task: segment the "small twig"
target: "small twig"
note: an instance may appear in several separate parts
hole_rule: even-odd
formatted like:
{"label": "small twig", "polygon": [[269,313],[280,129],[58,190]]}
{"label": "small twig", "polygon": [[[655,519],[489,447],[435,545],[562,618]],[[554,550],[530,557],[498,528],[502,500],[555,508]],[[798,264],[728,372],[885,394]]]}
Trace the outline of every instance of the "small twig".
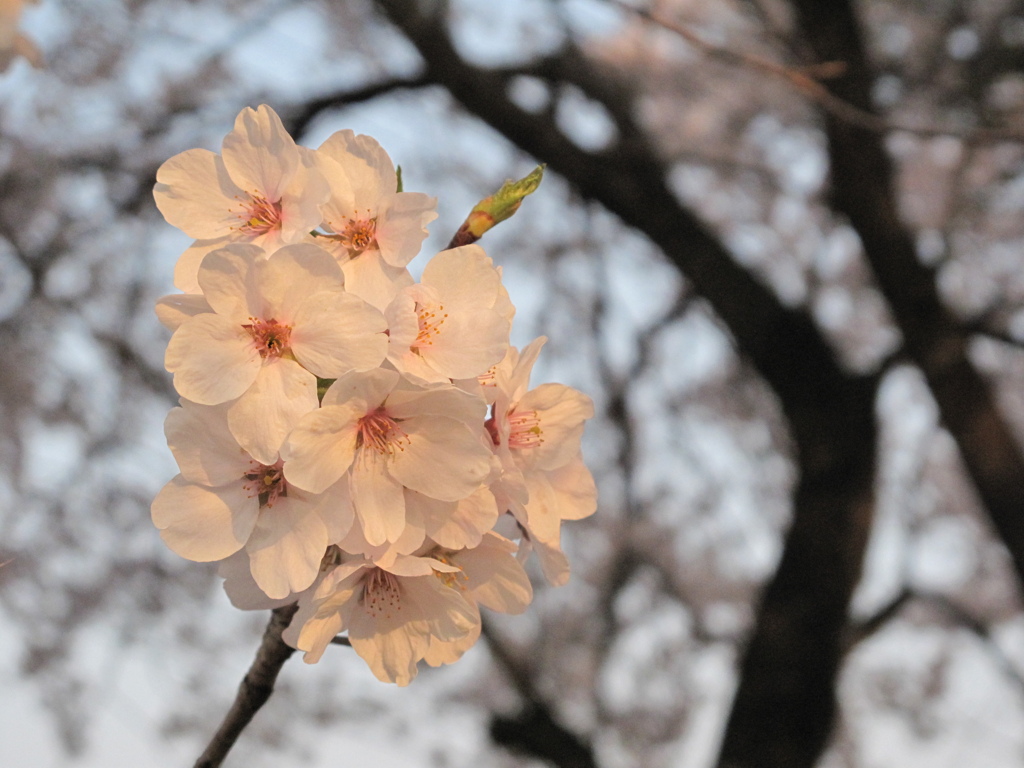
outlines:
{"label": "small twig", "polygon": [[851,125],[879,134],[901,131],[925,137],[952,136],[973,144],[1004,140],[1024,141],[1024,131],[1018,128],[977,128],[907,123],[888,120],[848,102],[832,93],[819,79],[826,79],[842,74],[845,68],[845,62],[829,61],[806,67],[789,67],[766,58],[711,43],[687,27],[640,8],[633,7],[622,0],[605,0],[610,4],[674,33],[699,50],[726,63],[747,66],[787,82],[806,95],[834,116]]}
{"label": "small twig", "polygon": [[371,84],[362,88],[327,95],[310,101],[302,106],[299,111],[288,120],[289,132],[296,136],[303,134],[313,119],[325,110],[347,107],[365,102],[401,90],[412,90],[433,84],[425,73],[410,77],[397,77]]}
{"label": "small twig", "polygon": [[296,650],[285,644],[281,637],[298,608],[297,603],[272,610],[272,615],[253,663],[240,685],[235,700],[220,727],[207,748],[195,764],[195,768],[218,768],[241,733],[272,694],[276,679],[283,665]]}

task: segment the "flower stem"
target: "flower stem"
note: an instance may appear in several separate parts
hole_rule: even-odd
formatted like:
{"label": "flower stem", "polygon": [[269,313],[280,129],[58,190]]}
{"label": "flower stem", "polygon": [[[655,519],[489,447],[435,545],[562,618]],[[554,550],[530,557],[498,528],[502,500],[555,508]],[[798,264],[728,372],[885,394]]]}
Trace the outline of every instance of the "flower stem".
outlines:
{"label": "flower stem", "polygon": [[257,712],[266,702],[272,693],[276,679],[284,663],[294,653],[294,649],[285,644],[281,637],[298,608],[297,603],[274,609],[253,663],[240,684],[235,700],[220,727],[204,752],[195,764],[195,768],[218,768],[242,732]]}

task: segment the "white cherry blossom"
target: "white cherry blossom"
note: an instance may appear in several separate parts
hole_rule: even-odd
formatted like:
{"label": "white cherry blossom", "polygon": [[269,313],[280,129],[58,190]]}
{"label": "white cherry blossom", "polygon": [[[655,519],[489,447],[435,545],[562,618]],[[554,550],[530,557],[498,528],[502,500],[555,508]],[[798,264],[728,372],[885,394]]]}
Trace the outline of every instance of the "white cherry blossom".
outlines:
{"label": "white cherry blossom", "polygon": [[479,246],[471,245],[440,252],[427,264],[420,283],[403,289],[385,311],[390,330],[388,359],[397,369],[428,381],[447,381],[451,379],[467,379],[484,373],[503,358],[508,348],[510,319],[503,314],[506,296],[501,283],[501,274]]}
{"label": "white cherry blossom", "polygon": [[436,199],[425,194],[397,191],[397,175],[391,159],[379,144],[370,137],[345,130],[333,134],[316,151],[317,166],[330,186],[330,198],[322,208],[324,236],[317,237],[316,241],[336,256],[345,274],[348,289],[383,311],[400,288],[413,282],[405,266],[416,256],[427,234],[426,225],[436,217]]}
{"label": "white cherry blossom", "polygon": [[490,473],[490,452],[472,425],[482,421],[485,405],[481,400],[451,386],[424,387],[391,370],[379,369],[364,373],[353,373],[336,380],[324,395],[321,408],[305,415],[288,437],[281,451],[288,464],[289,481],[312,492],[320,492],[349,472],[353,504],[366,541],[374,546],[398,541],[407,526],[405,488],[442,501],[457,501],[474,493]]}
{"label": "white cherry blossom", "polygon": [[352,647],[366,662],[378,679],[403,686],[408,685],[417,673],[417,664],[429,650],[432,639],[454,641],[470,633],[478,625],[478,614],[460,591],[447,585],[444,577],[458,572],[459,568],[428,557],[401,556],[387,569],[361,558],[347,559],[339,554],[339,564],[325,574],[310,597],[300,602],[300,608],[283,637],[291,646],[304,651],[304,662],[313,663],[319,660],[327,646],[338,633],[346,630]]}
{"label": "white cherry blossom", "polygon": [[299,242],[321,223],[320,207],[330,195],[329,187],[317,169],[312,150],[297,146],[274,111],[264,104],[257,109],[246,108],[239,113],[232,131],[224,138],[220,155],[204,149],[190,149],[167,160],[158,170],[154,196],[157,206],[168,222],[192,237],[201,240],[220,239],[225,242],[251,242],[273,250],[282,245]]}
{"label": "white cherry blossom", "polygon": [[560,384],[545,384],[528,391],[530,372],[546,339],[542,337],[525,347],[521,355],[511,350],[503,362],[488,375],[488,384],[496,387],[493,413],[486,426],[502,466],[500,477],[490,485],[500,508],[513,513],[536,550],[546,577],[554,584],[563,584],[569,577],[568,562],[560,548],[560,527],[562,519],[581,519],[596,511],[596,486],[580,455],[580,443],[585,421],[593,416],[593,404],[586,395]]}
{"label": "white cherry blossom", "polygon": [[197,314],[181,323],[170,340],[164,362],[174,376],[175,387],[182,396],[197,403],[212,405],[234,400],[228,416],[232,432],[246,450],[265,463],[272,463],[281,443],[297,417],[317,407],[316,377],[334,378],[352,370],[369,370],[381,363],[387,347],[384,317],[368,304],[343,290],[343,277],[334,259],[314,245],[302,244],[283,247],[268,259],[257,246],[233,244],[205,256],[197,278],[212,312]]}
{"label": "white cherry blossom", "polygon": [[352,523],[353,515],[345,487],[340,484],[317,496],[289,486],[282,473],[283,463],[279,459],[268,465],[254,459],[239,446],[228,428],[226,406],[203,406],[186,401],[170,412],[164,425],[168,443],[182,471],[163,488],[152,504],[152,518],[166,544],[176,553],[188,559],[200,561],[221,560],[245,548],[252,577],[269,598],[281,598],[309,587],[317,576],[321,559],[329,543],[343,537]]}

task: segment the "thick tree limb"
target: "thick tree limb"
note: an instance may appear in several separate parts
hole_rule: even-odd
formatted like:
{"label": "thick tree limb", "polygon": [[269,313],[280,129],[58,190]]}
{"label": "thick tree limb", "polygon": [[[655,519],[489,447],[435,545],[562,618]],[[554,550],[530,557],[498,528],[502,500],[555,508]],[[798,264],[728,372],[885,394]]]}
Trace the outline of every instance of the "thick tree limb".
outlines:
{"label": "thick tree limb", "polygon": [[[918,260],[913,238],[898,217],[892,165],[879,136],[828,114],[826,118],[832,173],[832,199],[836,210],[847,217],[861,239],[866,256],[903,334],[905,351],[922,370],[937,403],[944,424],[955,438],[970,476],[999,535],[1010,552],[1019,580],[1024,577],[1024,456],[1000,412],[989,385],[971,365],[967,354],[969,335],[941,304],[933,271]],[[870,106],[871,74],[853,8],[847,0],[822,3],[817,0],[793,0],[804,35],[821,59],[846,61],[846,73],[831,84],[835,94],[866,109]]]}
{"label": "thick tree limb", "polygon": [[[849,599],[857,581],[871,516],[875,442],[874,403],[875,379],[850,377],[838,367],[833,353],[806,314],[782,306],[771,292],[738,265],[693,214],[681,207],[666,186],[664,165],[634,126],[622,131],[628,104],[607,104],[625,139],[603,153],[586,152],[568,141],[549,115],[533,115],[520,109],[506,98],[507,73],[477,69],[460,59],[438,14],[421,14],[413,0],[377,0],[378,7],[402,30],[423,56],[427,77],[446,87],[456,99],[507,139],[568,179],[585,197],[597,201],[655,242],[723,319],[742,351],[776,392],[792,429],[800,470],[793,521],[776,576],[764,595],[758,622],[744,662],[733,720],[738,724],[726,736],[724,764],[748,764],[733,761],[741,752],[753,755],[758,766],[812,766],[830,731],[834,710],[834,684]],[[601,100],[600,77],[579,57],[560,70],[592,97]],[[756,734],[745,726],[756,723]]]}
{"label": "thick tree limb", "polygon": [[274,609],[253,663],[240,685],[236,698],[219,729],[202,755],[195,764],[195,768],[218,768],[241,733],[272,694],[277,677],[284,663],[294,653],[294,649],[284,643],[281,637],[298,608],[298,603]]}

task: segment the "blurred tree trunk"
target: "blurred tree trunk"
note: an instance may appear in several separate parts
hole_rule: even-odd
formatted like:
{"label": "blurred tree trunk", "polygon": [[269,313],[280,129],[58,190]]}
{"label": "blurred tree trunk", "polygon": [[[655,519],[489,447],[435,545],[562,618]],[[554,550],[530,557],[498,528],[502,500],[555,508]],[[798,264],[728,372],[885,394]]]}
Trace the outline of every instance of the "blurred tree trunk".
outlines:
{"label": "blurred tree trunk", "polygon": [[570,82],[604,105],[617,120],[619,143],[599,153],[583,151],[563,136],[549,115],[527,113],[507,99],[507,84],[516,71],[484,70],[462,61],[451,42],[441,13],[421,12],[413,0],[378,0],[378,5],[420,51],[427,80],[444,86],[465,108],[572,183],[582,195],[601,204],[654,241],[726,323],[740,351],[774,389],[790,425],[799,472],[793,519],[776,576],[767,587],[742,669],[738,695],[723,749],[724,765],[812,766],[828,737],[834,714],[834,685],[849,601],[857,582],[870,527],[875,453],[874,397],[877,379],[852,377],[840,368],[832,351],[806,313],[783,307],[773,293],[737,264],[722,245],[693,214],[680,206],[665,184],[667,169],[633,120],[627,92],[602,78],[575,49],[569,48],[529,71],[533,74]]}

